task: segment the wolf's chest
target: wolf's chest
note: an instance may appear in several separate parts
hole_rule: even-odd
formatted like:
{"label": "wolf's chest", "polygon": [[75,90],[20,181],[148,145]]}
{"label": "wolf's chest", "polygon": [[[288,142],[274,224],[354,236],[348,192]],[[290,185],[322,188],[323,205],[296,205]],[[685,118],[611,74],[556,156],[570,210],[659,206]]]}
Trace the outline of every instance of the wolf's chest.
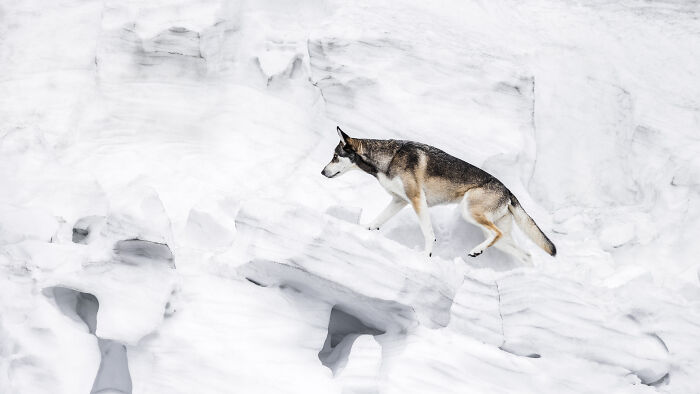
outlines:
{"label": "wolf's chest", "polygon": [[403,183],[399,177],[389,178],[381,172],[377,174],[377,178],[380,184],[385,190],[391,194],[395,195],[404,199],[404,200],[408,200]]}

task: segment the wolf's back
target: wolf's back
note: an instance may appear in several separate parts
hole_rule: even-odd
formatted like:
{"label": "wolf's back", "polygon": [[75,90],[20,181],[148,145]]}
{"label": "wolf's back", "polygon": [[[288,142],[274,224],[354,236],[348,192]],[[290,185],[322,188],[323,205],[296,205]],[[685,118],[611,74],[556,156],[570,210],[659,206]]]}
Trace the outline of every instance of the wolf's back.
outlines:
{"label": "wolf's back", "polygon": [[551,241],[541,230],[530,216],[524,210],[515,196],[511,196],[511,202],[508,207],[517,224],[525,234],[527,234],[530,239],[549,254],[555,256],[557,251],[555,246]]}

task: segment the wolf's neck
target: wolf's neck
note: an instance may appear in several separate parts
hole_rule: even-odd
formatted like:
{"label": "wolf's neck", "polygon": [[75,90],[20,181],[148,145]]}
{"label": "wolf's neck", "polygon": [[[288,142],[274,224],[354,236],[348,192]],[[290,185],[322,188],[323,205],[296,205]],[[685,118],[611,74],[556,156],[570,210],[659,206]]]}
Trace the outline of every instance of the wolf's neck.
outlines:
{"label": "wolf's neck", "polygon": [[358,164],[358,165],[362,170],[376,176],[377,172],[386,173],[389,165],[394,156],[400,147],[399,141],[392,140],[358,139],[356,150],[360,155],[364,162],[365,167],[373,167],[366,170],[362,165]]}
{"label": "wolf's neck", "polygon": [[379,171],[377,167],[372,163],[366,160],[362,157],[358,156],[355,162],[356,165],[363,171],[367,173],[376,177]]}

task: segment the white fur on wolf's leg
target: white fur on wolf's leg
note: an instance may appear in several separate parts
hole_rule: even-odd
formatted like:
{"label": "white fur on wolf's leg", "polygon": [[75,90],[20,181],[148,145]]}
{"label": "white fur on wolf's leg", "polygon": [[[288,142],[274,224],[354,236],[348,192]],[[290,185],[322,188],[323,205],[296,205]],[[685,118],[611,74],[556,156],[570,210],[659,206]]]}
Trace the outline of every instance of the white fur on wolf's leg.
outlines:
{"label": "white fur on wolf's leg", "polygon": [[425,245],[424,252],[427,257],[431,257],[432,255],[433,247],[436,240],[434,234],[428,209],[425,193],[421,189],[419,204],[418,209],[416,209],[416,214],[418,215],[420,226],[424,236],[425,240]]}
{"label": "white fur on wolf's leg", "polygon": [[475,247],[469,252],[469,256],[475,257],[483,253],[484,251],[491,243],[496,238],[497,234],[489,229],[482,227],[483,231],[488,234],[486,239],[481,243]]}
{"label": "white fur on wolf's leg", "polygon": [[527,265],[534,265],[530,254],[519,247],[512,236],[513,219],[511,215],[505,215],[495,222],[496,226],[502,231],[502,238],[492,246],[514,257]]}
{"label": "white fur on wolf's leg", "polygon": [[377,230],[391,218],[397,214],[401,209],[407,205],[407,201],[393,196],[392,200],[385,208],[367,227],[367,229],[372,230]]}
{"label": "white fur on wolf's leg", "polygon": [[493,246],[502,251],[507,253],[512,256],[524,263],[528,265],[534,265],[530,254],[520,249],[514,242],[511,237],[507,238],[504,237],[494,244]]}
{"label": "white fur on wolf's leg", "polygon": [[486,239],[481,243],[472,249],[468,254],[468,255],[472,257],[476,257],[484,252],[484,251],[498,235],[495,232],[476,221],[472,216],[469,206],[469,192],[466,192],[460,204],[460,208],[462,216],[466,221],[475,225],[479,227],[485,235]]}

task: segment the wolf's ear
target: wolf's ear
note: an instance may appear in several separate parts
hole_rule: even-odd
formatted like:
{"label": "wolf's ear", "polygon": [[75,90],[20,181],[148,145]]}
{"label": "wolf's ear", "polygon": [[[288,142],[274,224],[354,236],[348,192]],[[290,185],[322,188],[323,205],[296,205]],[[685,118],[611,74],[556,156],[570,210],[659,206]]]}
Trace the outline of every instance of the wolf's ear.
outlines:
{"label": "wolf's ear", "polygon": [[340,138],[343,145],[350,143],[349,142],[350,137],[345,133],[341,130],[339,126],[337,126],[337,132]]}

